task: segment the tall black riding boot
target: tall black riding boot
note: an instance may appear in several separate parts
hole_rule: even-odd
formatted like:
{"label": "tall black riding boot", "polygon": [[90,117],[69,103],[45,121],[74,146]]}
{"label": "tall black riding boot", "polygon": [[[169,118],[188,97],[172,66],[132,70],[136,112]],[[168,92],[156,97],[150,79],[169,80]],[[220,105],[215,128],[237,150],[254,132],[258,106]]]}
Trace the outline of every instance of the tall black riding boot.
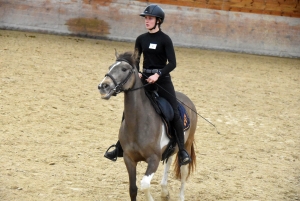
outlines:
{"label": "tall black riding boot", "polygon": [[[117,157],[123,157],[123,150],[119,141],[115,144],[117,145],[113,145],[109,147],[104,155],[104,157],[105,157],[113,161],[116,161],[117,159]],[[115,149],[113,151],[107,152],[113,147],[115,147]]]}
{"label": "tall black riding boot", "polygon": [[184,134],[183,125],[182,121],[180,117],[179,118],[175,116],[175,117],[171,123],[176,132],[175,133],[179,149],[179,161],[181,165],[185,165],[191,162],[191,159],[189,155],[185,149],[184,146]]}

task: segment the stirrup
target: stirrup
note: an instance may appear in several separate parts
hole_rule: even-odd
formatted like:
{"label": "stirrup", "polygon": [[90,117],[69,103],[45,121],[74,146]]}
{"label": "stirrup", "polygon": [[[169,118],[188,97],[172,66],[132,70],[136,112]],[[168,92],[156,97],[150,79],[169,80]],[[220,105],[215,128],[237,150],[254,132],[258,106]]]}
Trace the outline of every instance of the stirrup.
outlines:
{"label": "stirrup", "polygon": [[[107,150],[104,155],[105,158],[106,156],[106,158],[115,162],[117,159],[118,153],[118,149],[116,145],[111,145]],[[115,147],[115,151],[117,152],[116,157],[112,158],[107,155],[108,151],[113,147]]]}

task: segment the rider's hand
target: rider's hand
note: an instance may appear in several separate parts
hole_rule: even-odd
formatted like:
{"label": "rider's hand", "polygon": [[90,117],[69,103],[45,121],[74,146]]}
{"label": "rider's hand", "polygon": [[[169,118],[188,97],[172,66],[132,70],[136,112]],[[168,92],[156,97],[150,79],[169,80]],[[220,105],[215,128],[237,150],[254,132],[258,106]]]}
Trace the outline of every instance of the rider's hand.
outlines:
{"label": "rider's hand", "polygon": [[154,83],[158,80],[159,76],[157,73],[156,73],[152,75],[147,79],[146,80],[148,83],[153,84]]}

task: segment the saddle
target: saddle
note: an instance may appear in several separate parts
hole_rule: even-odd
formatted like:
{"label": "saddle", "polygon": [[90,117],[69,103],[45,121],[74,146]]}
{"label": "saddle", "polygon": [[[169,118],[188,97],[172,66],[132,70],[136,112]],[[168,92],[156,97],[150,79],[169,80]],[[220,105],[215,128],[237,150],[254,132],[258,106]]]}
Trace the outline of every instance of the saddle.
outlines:
{"label": "saddle", "polygon": [[[175,132],[176,132],[173,127],[172,127],[170,122],[173,120],[174,115],[174,111],[172,107],[168,101],[164,98],[158,95],[159,94],[155,91],[145,90],[145,92],[147,96],[151,102],[155,110],[160,116],[161,117],[166,128],[167,134],[170,140],[167,146],[167,148],[162,155],[162,161],[166,160],[167,161],[170,156],[174,153],[176,145],[176,141]],[[178,100],[178,108],[183,124],[184,131],[188,130],[190,126],[190,120],[183,105]]]}

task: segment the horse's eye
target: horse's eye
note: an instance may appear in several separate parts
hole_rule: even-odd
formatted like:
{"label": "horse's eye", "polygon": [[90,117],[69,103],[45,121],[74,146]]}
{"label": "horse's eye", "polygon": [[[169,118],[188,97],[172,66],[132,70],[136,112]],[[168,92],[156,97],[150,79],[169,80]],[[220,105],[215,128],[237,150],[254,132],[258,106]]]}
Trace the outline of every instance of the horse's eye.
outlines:
{"label": "horse's eye", "polygon": [[122,68],[122,71],[125,72],[128,70],[126,68]]}

